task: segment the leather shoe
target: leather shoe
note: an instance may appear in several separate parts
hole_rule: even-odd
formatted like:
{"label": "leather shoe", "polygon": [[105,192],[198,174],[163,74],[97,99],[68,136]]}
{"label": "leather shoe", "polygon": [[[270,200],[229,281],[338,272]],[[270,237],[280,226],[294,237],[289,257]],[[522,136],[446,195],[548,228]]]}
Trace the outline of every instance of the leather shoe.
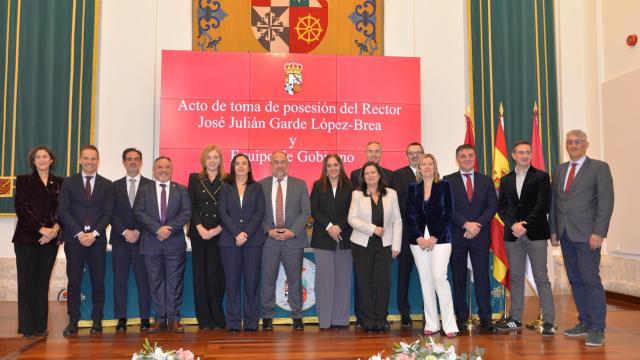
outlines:
{"label": "leather shoe", "polygon": [[401,318],[401,327],[408,327],[408,328],[412,327],[412,320],[409,315],[402,315]]}
{"label": "leather shoe", "polygon": [[78,330],[78,323],[76,322],[70,322],[65,328],[63,331],[63,336],[67,336],[77,334]]}
{"label": "leather shoe", "polygon": [[480,330],[483,332],[493,333],[497,333],[498,331],[498,329],[494,326],[490,320],[481,320]]}
{"label": "leather shoe", "polygon": [[46,329],[41,331],[36,330],[34,333],[35,336],[39,337],[43,337],[48,335],[48,331]]}
{"label": "leather shoe", "polygon": [[262,325],[263,332],[264,331],[269,331],[273,330],[273,319],[271,318],[263,318]]}
{"label": "leather shoe", "polygon": [[148,328],[148,332],[152,334],[153,334],[168,330],[167,329],[167,325],[165,321],[160,321],[156,320],[156,322]]}
{"label": "leather shoe", "polygon": [[169,330],[174,332],[177,333],[184,333],[184,327],[180,324],[179,320],[171,320],[169,324]]}
{"label": "leather shoe", "polygon": [[125,318],[119,318],[116,327],[116,332],[126,332],[127,328],[127,319]]}
{"label": "leather shoe", "polygon": [[297,319],[293,319],[293,329],[296,330],[304,330],[304,326],[303,321],[301,318],[295,318]]}
{"label": "leather shoe", "polygon": [[102,333],[103,329],[102,325],[101,320],[94,320],[92,325],[90,329],[90,334],[95,334]]}
{"label": "leather shoe", "polygon": [[146,332],[149,330],[150,326],[150,322],[148,318],[145,318],[141,319],[140,327],[140,331],[142,332]]}

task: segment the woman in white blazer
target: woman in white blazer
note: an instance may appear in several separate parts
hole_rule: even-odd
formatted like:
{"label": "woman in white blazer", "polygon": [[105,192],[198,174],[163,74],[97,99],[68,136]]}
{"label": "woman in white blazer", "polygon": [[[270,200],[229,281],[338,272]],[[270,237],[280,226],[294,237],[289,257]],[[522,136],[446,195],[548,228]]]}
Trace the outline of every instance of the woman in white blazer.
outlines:
{"label": "woman in white blazer", "polygon": [[388,310],[390,286],[390,277],[392,260],[401,252],[402,224],[397,195],[393,189],[385,188],[381,180],[381,168],[377,163],[367,162],[362,168],[361,178],[365,180],[359,189],[353,192],[348,218],[348,223],[353,229],[351,237],[353,262],[354,260],[359,305],[364,317],[365,329],[369,332],[384,332]]}

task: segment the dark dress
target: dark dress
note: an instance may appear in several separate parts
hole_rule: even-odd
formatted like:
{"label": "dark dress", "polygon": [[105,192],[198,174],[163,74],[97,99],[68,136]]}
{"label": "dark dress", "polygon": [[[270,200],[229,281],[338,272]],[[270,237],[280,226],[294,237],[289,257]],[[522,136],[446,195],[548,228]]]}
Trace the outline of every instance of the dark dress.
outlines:
{"label": "dark dress", "polygon": [[218,215],[218,197],[222,186],[222,182],[218,175],[212,182],[208,177],[200,178],[196,172],[189,175],[188,189],[192,207],[191,219],[188,234],[191,240],[193,273],[194,299],[196,316],[200,327],[224,328],[226,324],[222,303],[225,289],[225,281],[218,244],[220,239],[220,234],[208,240],[204,240],[199,234],[196,227],[199,223],[208,230],[221,225]]}
{"label": "dark dress", "polygon": [[27,336],[37,332],[42,333],[47,330],[49,281],[58,250],[58,240],[54,239],[44,245],[40,245],[38,241],[42,236],[39,232],[40,227],[53,227],[57,220],[58,196],[63,179],[50,173],[46,187],[36,171],[31,174],[18,175],[16,179],[15,209],[18,220],[13,238],[14,248],[16,256],[18,295],[18,332]]}

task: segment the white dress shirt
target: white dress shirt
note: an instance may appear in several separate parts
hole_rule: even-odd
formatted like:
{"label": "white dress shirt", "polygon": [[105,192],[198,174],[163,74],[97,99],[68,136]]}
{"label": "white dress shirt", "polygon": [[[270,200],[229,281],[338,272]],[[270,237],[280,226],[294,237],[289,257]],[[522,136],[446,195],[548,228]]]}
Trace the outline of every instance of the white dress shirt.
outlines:
{"label": "white dress shirt", "polygon": [[160,219],[161,217],[161,194],[162,188],[159,184],[166,184],[166,200],[167,210],[168,208],[169,195],[170,187],[170,181],[166,182],[160,182],[156,180],[155,182],[156,184],[157,195],[158,213]]}
{"label": "white dress shirt", "polygon": [[[273,213],[274,225],[276,222],[276,201],[278,185],[278,180],[276,177],[272,177],[272,194],[271,198]],[[283,213],[284,221],[286,221],[286,200],[287,186],[288,176],[286,176],[282,179],[281,184],[283,196]]]}
{"label": "white dress shirt", "polygon": [[575,161],[570,161],[569,164],[565,178],[563,189],[565,189],[567,180],[571,171],[571,164],[575,163],[577,164],[575,170],[574,177],[574,181],[581,167],[584,163],[586,159],[586,155]]}

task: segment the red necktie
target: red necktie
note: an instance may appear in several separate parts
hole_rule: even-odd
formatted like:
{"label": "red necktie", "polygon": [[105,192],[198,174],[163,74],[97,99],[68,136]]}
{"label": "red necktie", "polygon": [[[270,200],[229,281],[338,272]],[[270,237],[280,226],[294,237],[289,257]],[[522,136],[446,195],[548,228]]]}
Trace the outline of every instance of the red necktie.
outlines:
{"label": "red necktie", "polygon": [[466,190],[468,198],[468,199],[471,203],[473,196],[473,186],[471,178],[471,174],[464,174],[462,175],[466,176]]}
{"label": "red necktie", "polygon": [[282,188],[281,183],[283,179],[278,179],[278,184],[276,198],[276,207],[275,212],[276,228],[284,228],[284,215],[283,196],[283,192]]}
{"label": "red necktie", "polygon": [[161,225],[165,225],[166,224],[167,216],[167,201],[166,184],[158,184],[162,187],[160,199],[160,219]]}
{"label": "red necktie", "polygon": [[565,193],[568,193],[574,180],[577,163],[571,163],[571,169],[568,176],[565,186]]}
{"label": "red necktie", "polygon": [[85,178],[86,180],[84,189],[85,197],[86,200],[89,201],[91,200],[92,190],[91,186],[91,182],[90,182],[93,177],[94,176],[85,176]]}

